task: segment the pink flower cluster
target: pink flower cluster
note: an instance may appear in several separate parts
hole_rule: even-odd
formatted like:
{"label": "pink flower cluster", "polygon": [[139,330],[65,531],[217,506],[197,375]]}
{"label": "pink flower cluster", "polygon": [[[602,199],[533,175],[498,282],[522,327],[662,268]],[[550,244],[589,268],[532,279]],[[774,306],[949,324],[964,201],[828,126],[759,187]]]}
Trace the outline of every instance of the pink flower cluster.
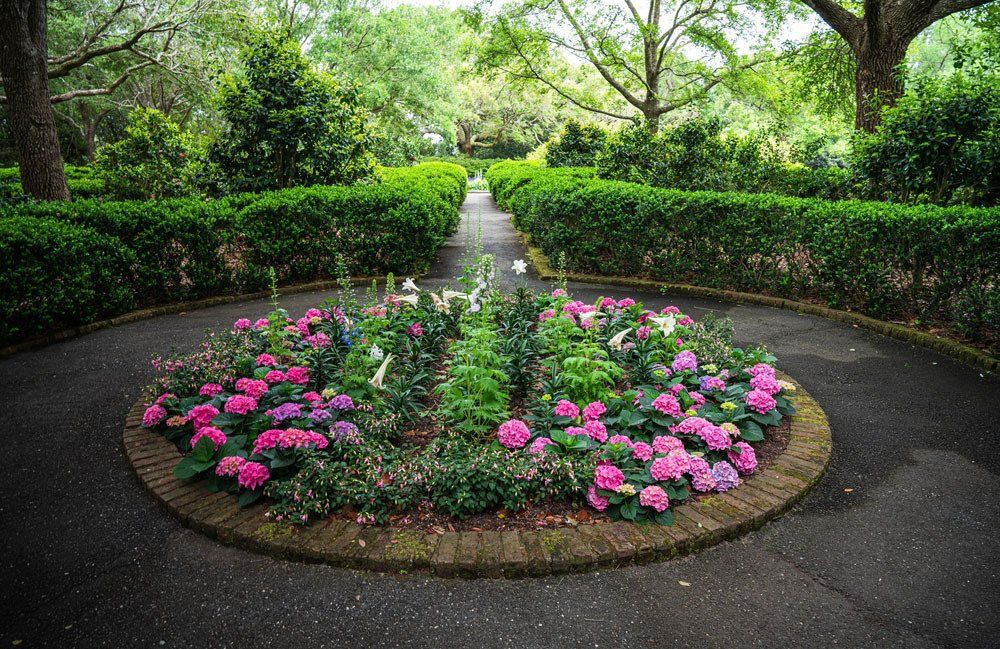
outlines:
{"label": "pink flower cluster", "polygon": [[669,506],[669,500],[664,490],[660,487],[656,485],[651,485],[644,488],[639,495],[639,501],[642,506],[650,507],[658,512],[664,512]]}
{"label": "pink flower cluster", "polygon": [[755,389],[746,394],[745,400],[748,406],[757,413],[765,414],[776,407],[776,401],[771,395],[764,391]]}
{"label": "pink flower cluster", "polygon": [[583,417],[585,421],[596,420],[606,413],[607,409],[603,403],[599,402],[591,402],[583,409]]}
{"label": "pink flower cluster", "polygon": [[554,414],[558,416],[574,418],[580,415],[580,411],[577,405],[567,400],[563,399],[558,401],[554,409]]}
{"label": "pink flower cluster", "polygon": [[617,491],[620,486],[624,483],[624,475],[620,469],[610,464],[603,464],[596,467],[595,474],[595,484],[597,488],[609,491]]}
{"label": "pink flower cluster", "polygon": [[497,437],[501,445],[509,449],[523,448],[530,437],[530,431],[527,425],[523,421],[515,419],[511,419],[498,427]]}
{"label": "pink flower cluster", "polygon": [[667,416],[676,417],[680,417],[682,412],[679,400],[673,395],[669,393],[662,393],[653,400],[652,405],[658,411]]}
{"label": "pink flower cluster", "polygon": [[277,447],[285,449],[302,447],[312,445],[319,450],[328,447],[328,439],[321,434],[313,431],[305,431],[298,429],[290,428],[288,429],[269,429],[262,432],[255,441],[253,453],[258,454],[266,450]]}
{"label": "pink flower cluster", "polygon": [[691,457],[685,450],[674,450],[669,452],[666,456],[655,459],[650,468],[650,472],[653,478],[659,481],[671,481],[680,479],[689,470]]}
{"label": "pink flower cluster", "polygon": [[203,426],[196,431],[192,437],[191,442],[191,447],[194,448],[197,443],[201,438],[206,437],[212,440],[215,450],[217,450],[226,443],[227,439],[226,435],[220,429],[209,426]]}
{"label": "pink flower cluster", "polygon": [[258,399],[268,391],[269,387],[266,381],[249,378],[241,378],[236,381],[235,386],[236,390],[245,393],[249,398]]}
{"label": "pink flower cluster", "polygon": [[749,474],[754,472],[757,466],[757,461],[754,449],[747,442],[739,441],[733,447],[734,450],[729,451],[728,456],[729,460],[741,474]]}
{"label": "pink flower cluster", "polygon": [[225,413],[245,415],[257,408],[257,400],[251,397],[243,395],[233,395],[226,400],[224,407]]}
{"label": "pink flower cluster", "polygon": [[155,404],[148,407],[143,414],[143,426],[148,427],[152,427],[162,422],[166,418],[168,413],[165,408],[158,404]]}
{"label": "pink flower cluster", "polygon": [[218,463],[215,470],[216,475],[223,477],[234,477],[238,475],[241,468],[247,461],[245,458],[237,456],[228,456],[221,459]]}
{"label": "pink flower cluster", "polygon": [[247,461],[240,466],[238,477],[238,483],[240,487],[251,490],[255,490],[262,486],[269,478],[270,474],[268,468],[264,465],[257,462]]}

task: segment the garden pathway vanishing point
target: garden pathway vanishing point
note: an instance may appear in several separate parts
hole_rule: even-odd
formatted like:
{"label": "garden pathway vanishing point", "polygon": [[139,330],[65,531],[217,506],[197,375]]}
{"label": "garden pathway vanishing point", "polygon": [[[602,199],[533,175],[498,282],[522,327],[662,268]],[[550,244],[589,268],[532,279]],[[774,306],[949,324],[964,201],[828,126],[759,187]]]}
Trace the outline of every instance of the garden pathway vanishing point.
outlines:
{"label": "garden pathway vanishing point", "polygon": [[[477,647],[814,646],[996,646],[1000,641],[1000,460],[1000,382],[950,358],[847,325],[782,310],[679,297],[675,299],[635,290],[570,284],[580,298],[631,295],[657,308],[671,302],[694,315],[711,310],[734,318],[738,343],[762,341],[779,357],[779,367],[800,381],[827,412],[835,445],[828,475],[789,514],[742,538],[680,560],[591,573],[521,580],[454,580],[422,575],[384,575],[276,560],[220,544],[182,526],[141,487],[121,449],[122,421],[151,375],[150,354],[195,347],[206,329],[226,328],[238,317],[264,314],[267,300],[239,303],[131,323],[0,360],[0,401],[4,406],[0,517],[2,521],[0,646],[330,647],[381,646]],[[462,211],[472,231],[481,217],[484,251],[494,253],[503,271],[524,254],[512,227],[487,194],[472,193]],[[438,285],[456,276],[468,238],[464,229],[450,241],[423,284]],[[322,300],[323,293],[289,295],[282,303],[294,313]]]}

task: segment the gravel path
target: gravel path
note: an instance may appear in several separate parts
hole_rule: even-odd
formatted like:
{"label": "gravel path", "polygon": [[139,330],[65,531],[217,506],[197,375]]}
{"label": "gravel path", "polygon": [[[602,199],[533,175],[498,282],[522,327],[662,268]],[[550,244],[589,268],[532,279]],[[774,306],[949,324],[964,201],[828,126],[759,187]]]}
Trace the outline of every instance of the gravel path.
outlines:
{"label": "gravel path", "polygon": [[[223,306],[124,325],[0,361],[0,403],[4,404],[4,451],[0,456],[0,564],[5,586],[0,593],[0,646],[109,647],[623,647],[828,646],[869,647],[1000,646],[1000,452],[1000,382],[946,357],[846,325],[782,310],[571,284],[582,299],[628,294],[657,307],[673,302],[694,316],[711,310],[734,318],[739,342],[763,341],[826,409],[834,431],[831,472],[793,512],[759,531],[691,557],[661,564],[546,579],[506,581],[441,580],[420,575],[380,575],[278,561],[223,546],[180,526],[143,491],[126,464],[120,445],[123,416],[151,376],[150,354],[195,346],[206,329],[227,327],[239,316],[257,317],[267,310],[266,300]],[[494,253],[503,271],[524,254],[507,220],[488,195],[475,193],[464,205],[468,232],[482,224],[483,250]],[[445,248],[425,283],[439,284],[457,275],[469,237],[460,232]],[[289,296],[282,304],[295,313],[321,300],[322,293]]]}

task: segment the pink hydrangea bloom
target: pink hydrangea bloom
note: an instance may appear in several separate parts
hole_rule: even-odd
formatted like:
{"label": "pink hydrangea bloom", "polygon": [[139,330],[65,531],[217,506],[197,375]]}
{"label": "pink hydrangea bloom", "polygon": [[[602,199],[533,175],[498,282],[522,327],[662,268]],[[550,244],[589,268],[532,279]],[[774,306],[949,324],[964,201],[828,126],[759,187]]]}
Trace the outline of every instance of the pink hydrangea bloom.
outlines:
{"label": "pink hydrangea bloom", "polygon": [[765,374],[760,374],[751,378],[750,383],[751,387],[755,389],[766,393],[772,396],[780,392],[781,387],[777,380],[773,376]]}
{"label": "pink hydrangea bloom", "polygon": [[706,397],[698,392],[689,392],[688,395],[692,399],[693,403],[693,407],[696,409],[701,408],[706,402]]}
{"label": "pink hydrangea bloom", "polygon": [[257,330],[265,329],[269,324],[269,320],[265,318],[261,318],[256,320],[253,327]]}
{"label": "pink hydrangea bloom", "polygon": [[702,458],[692,457],[690,461],[690,465],[689,472],[691,476],[691,483],[694,489],[699,492],[707,492],[716,488],[717,484],[716,477],[711,473],[711,468],[708,462]]}
{"label": "pink hydrangea bloom", "polygon": [[275,359],[271,354],[263,353],[258,355],[256,359],[256,365],[259,367],[273,367],[276,363]]}
{"label": "pink hydrangea bloom", "polygon": [[664,512],[669,506],[669,500],[664,490],[660,487],[656,485],[651,485],[644,488],[639,495],[639,501],[642,506],[650,507],[658,512]]}
{"label": "pink hydrangea bloom", "polygon": [[606,442],[608,435],[606,425],[595,419],[585,422],[584,428],[588,436],[600,443]]}
{"label": "pink hydrangea bloom", "polygon": [[634,299],[630,298],[625,298],[617,302],[617,307],[622,308],[627,308],[635,305],[636,303]]}
{"label": "pink hydrangea bloom", "polygon": [[257,462],[248,461],[241,466],[239,471],[238,482],[239,486],[251,490],[255,490],[262,486],[270,477],[270,473],[266,466]]}
{"label": "pink hydrangea bloom", "polygon": [[215,416],[219,414],[219,410],[210,404],[204,404],[193,407],[187,415],[196,430],[209,424]]}
{"label": "pink hydrangea bloom", "polygon": [[271,370],[265,374],[263,381],[269,384],[275,384],[280,383],[285,381],[286,379],[285,373],[279,370]]}
{"label": "pink hydrangea bloom", "polygon": [[524,447],[530,437],[530,431],[526,423],[520,420],[512,419],[499,425],[497,436],[500,444],[507,448],[515,449]]}
{"label": "pink hydrangea bloom", "polygon": [[697,370],[697,359],[694,353],[687,350],[685,350],[677,353],[671,365],[672,370],[675,372],[679,372],[687,370]]}
{"label": "pink hydrangea bloom", "polygon": [[683,450],[684,448],[682,440],[674,436],[662,435],[654,438],[652,442],[652,447],[655,453],[663,454],[678,450]]}
{"label": "pink hydrangea bloom", "polygon": [[535,455],[544,454],[546,445],[556,445],[552,440],[546,437],[539,437],[532,441],[528,451],[530,454]]}
{"label": "pink hydrangea bloom", "polygon": [[592,484],[588,489],[586,498],[589,505],[599,511],[603,511],[608,507],[609,503],[608,499],[603,497],[597,493],[595,488]]}
{"label": "pink hydrangea bloom", "polygon": [[678,325],[687,327],[693,324],[694,320],[690,316],[684,315],[677,322]]}
{"label": "pink hydrangea bloom", "polygon": [[615,491],[624,483],[624,474],[616,466],[609,464],[598,465],[595,471],[595,485],[602,490]]}
{"label": "pink hydrangea bloom", "polygon": [[574,418],[580,414],[580,411],[577,405],[567,400],[563,399],[558,401],[555,407],[554,412],[555,415],[560,416]]}
{"label": "pink hydrangea bloom", "polygon": [[268,383],[262,380],[246,379],[246,383],[244,383],[242,388],[239,387],[239,381],[236,389],[241,389],[244,393],[251,398],[258,399],[264,395],[269,389]]}
{"label": "pink hydrangea bloom", "polygon": [[277,445],[282,448],[296,448],[306,446],[312,444],[318,449],[322,449],[327,447],[328,441],[326,437],[316,432],[291,428],[281,432],[277,440]]}
{"label": "pink hydrangea bloom", "polygon": [[600,304],[600,308],[604,309],[616,306],[616,301],[612,298],[606,297],[601,299]]}
{"label": "pink hydrangea bloom", "polygon": [[669,452],[666,456],[655,459],[650,469],[650,473],[654,479],[660,481],[669,480],[671,481],[680,479],[689,470],[690,456],[685,450],[674,450]]}
{"label": "pink hydrangea bloom", "polygon": [[244,415],[256,409],[257,405],[256,399],[243,395],[232,395],[225,403],[224,409],[225,413]]}
{"label": "pink hydrangea bloom", "polygon": [[665,307],[659,312],[663,315],[674,314],[680,314],[680,309],[674,305],[669,305]]}
{"label": "pink hydrangea bloom", "polygon": [[249,319],[245,318],[241,318],[234,322],[233,326],[234,330],[241,331],[245,330],[250,329],[251,323]]}
{"label": "pink hydrangea bloom", "polygon": [[245,458],[237,456],[226,456],[219,461],[215,471],[216,475],[223,477],[234,477],[238,475],[241,467],[248,461]]}
{"label": "pink hydrangea bloom", "polygon": [[675,396],[669,393],[662,393],[653,400],[652,405],[658,411],[667,416],[675,417],[679,417],[682,413],[679,401]]}
{"label": "pink hydrangea bloom", "polygon": [[544,322],[554,317],[555,317],[555,309],[548,309],[541,312],[538,317],[538,322]]}
{"label": "pink hydrangea bloom", "polygon": [[731,447],[731,439],[729,433],[720,427],[711,425],[701,427],[698,431],[697,434],[705,443],[710,450],[724,450]]}
{"label": "pink hydrangea bloom", "polygon": [[672,426],[670,430],[676,434],[699,434],[700,430],[713,424],[702,417],[690,417],[685,419],[675,426]]}
{"label": "pink hydrangea bloom", "polygon": [[226,435],[220,429],[209,426],[203,426],[196,431],[192,437],[191,442],[192,449],[202,437],[207,437],[212,440],[215,450],[217,450],[226,443],[227,439]]}
{"label": "pink hydrangea bloom", "polygon": [[172,393],[164,393],[159,396],[155,402],[157,404],[161,404],[168,399],[176,397],[176,395]]}
{"label": "pink hydrangea bloom", "polygon": [[564,432],[568,435],[572,436],[577,435],[587,435],[587,431],[584,427],[576,426],[567,426]]}
{"label": "pink hydrangea bloom", "polygon": [[567,293],[564,289],[558,288],[554,289],[551,293],[551,297],[555,298],[558,297],[562,297],[567,295]]}
{"label": "pink hydrangea bloom", "polygon": [[290,367],[286,373],[286,379],[293,384],[303,385],[308,383],[309,378],[308,369],[304,367]]}
{"label": "pink hydrangea bloom", "polygon": [[741,441],[735,444],[733,448],[740,451],[730,450],[728,454],[729,461],[733,464],[740,473],[745,474],[753,473],[757,466],[757,461],[754,449],[747,442]]}
{"label": "pink hydrangea bloom", "polygon": [[700,379],[701,390],[711,391],[715,390],[722,391],[726,390],[726,384],[721,378],[709,376],[705,376]]}
{"label": "pink hydrangea bloom", "polygon": [[644,442],[636,442],[633,447],[633,459],[644,462],[649,460],[652,458],[654,451],[652,446]]}
{"label": "pink hydrangea bloom", "polygon": [[766,392],[759,390],[753,390],[746,394],[745,400],[748,406],[757,413],[765,414],[776,407],[776,402],[774,398]]}
{"label": "pink hydrangea bloom", "polygon": [[616,434],[608,439],[607,442],[609,444],[623,444],[627,447],[632,447],[633,445],[632,441],[628,437],[624,435]]}
{"label": "pink hydrangea bloom", "polygon": [[303,394],[302,398],[309,403],[313,404],[322,400],[322,396],[318,393],[314,391],[310,391]]}
{"label": "pink hydrangea bloom", "polygon": [[284,431],[280,429],[268,429],[259,434],[255,441],[253,451],[254,454],[258,454],[265,450],[271,449],[277,446],[279,440]]}
{"label": "pink hydrangea bloom", "polygon": [[219,393],[223,391],[223,386],[219,384],[215,383],[205,383],[199,390],[199,395],[205,397],[212,397]]}
{"label": "pink hydrangea bloom", "polygon": [[143,416],[143,425],[146,427],[152,427],[158,424],[164,420],[168,414],[165,408],[157,404],[154,404],[146,409]]}
{"label": "pink hydrangea bloom", "polygon": [[607,410],[606,406],[600,402],[590,402],[583,410],[583,417],[585,421],[595,420],[601,417]]}
{"label": "pink hydrangea bloom", "polygon": [[773,367],[765,363],[758,363],[747,370],[747,373],[754,377],[762,375],[774,376],[775,372]]}
{"label": "pink hydrangea bloom", "polygon": [[651,328],[647,326],[642,326],[637,329],[636,334],[636,338],[639,340],[645,340],[649,337],[651,332]]}

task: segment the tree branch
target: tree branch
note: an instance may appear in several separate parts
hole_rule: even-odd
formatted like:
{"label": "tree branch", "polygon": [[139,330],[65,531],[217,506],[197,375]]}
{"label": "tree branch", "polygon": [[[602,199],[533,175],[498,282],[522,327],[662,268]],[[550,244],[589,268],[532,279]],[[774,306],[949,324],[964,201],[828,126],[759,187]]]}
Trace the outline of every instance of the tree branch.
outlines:
{"label": "tree branch", "polygon": [[50,97],[50,103],[56,104],[82,97],[98,96],[103,95],[110,95],[136,71],[155,64],[154,60],[147,60],[127,68],[117,79],[107,86],[102,88],[80,89],[71,91]]}
{"label": "tree branch", "polygon": [[855,48],[860,38],[862,19],[852,13],[833,0],[803,0],[801,1],[812,9],[832,28]]}

